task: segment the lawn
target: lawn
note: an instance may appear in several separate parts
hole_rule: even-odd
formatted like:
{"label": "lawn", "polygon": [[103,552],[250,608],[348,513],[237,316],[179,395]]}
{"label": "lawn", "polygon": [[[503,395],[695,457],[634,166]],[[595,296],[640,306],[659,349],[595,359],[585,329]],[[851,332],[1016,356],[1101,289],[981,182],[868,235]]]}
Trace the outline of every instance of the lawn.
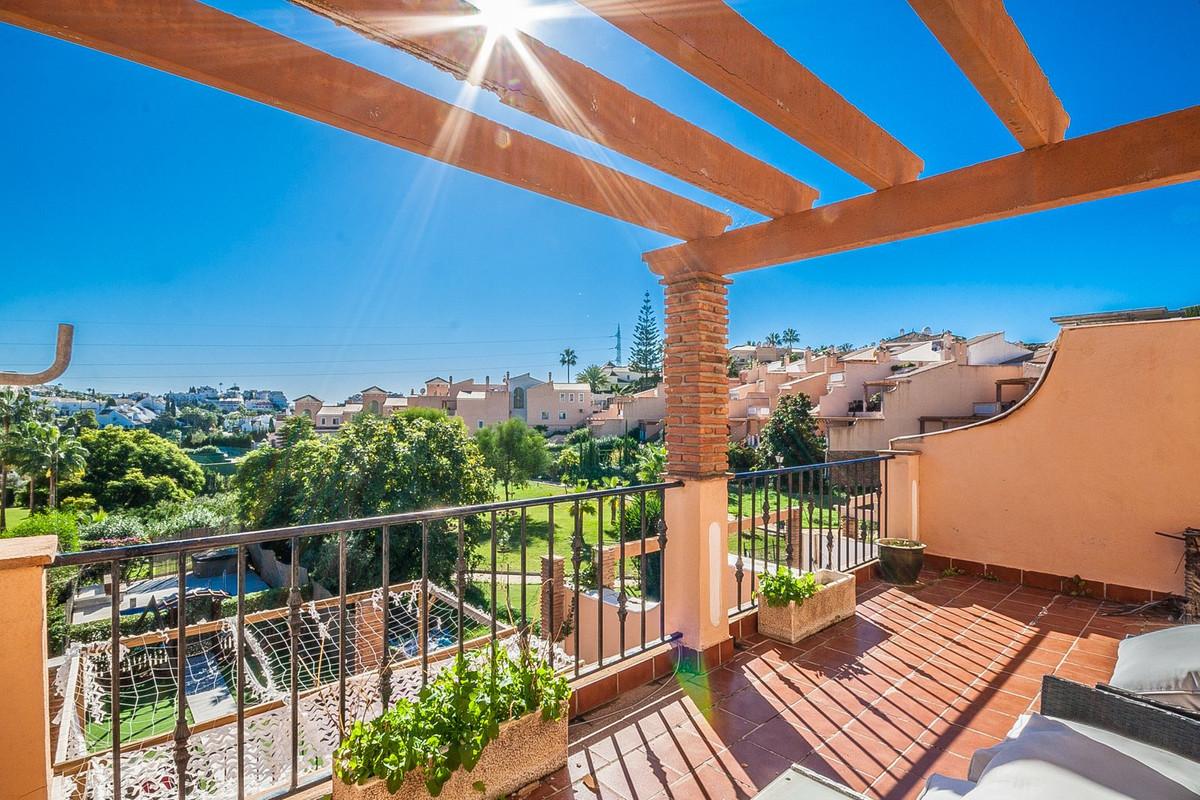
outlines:
{"label": "lawn", "polygon": [[29,516],[29,512],[27,508],[18,508],[10,507],[5,509],[6,517],[6,524],[8,528],[14,527]]}
{"label": "lawn", "polygon": [[[554,505],[554,553],[570,561],[572,537],[575,525],[574,504],[564,487],[540,483],[532,483],[512,492],[513,500],[564,496],[564,501]],[[550,506],[538,505],[525,510],[526,574],[537,574],[540,570],[540,559],[549,552]],[[501,572],[521,572],[521,511],[516,511],[498,517],[497,556],[497,570]],[[597,540],[600,511],[596,500],[582,504],[583,538],[585,546],[594,546]],[[618,520],[614,520],[612,503],[606,498],[602,500],[605,544],[618,543]],[[489,536],[475,548],[482,569],[491,570],[491,540]],[[638,502],[637,496],[626,498],[627,507]],[[498,496],[502,497],[502,489],[498,488]]]}

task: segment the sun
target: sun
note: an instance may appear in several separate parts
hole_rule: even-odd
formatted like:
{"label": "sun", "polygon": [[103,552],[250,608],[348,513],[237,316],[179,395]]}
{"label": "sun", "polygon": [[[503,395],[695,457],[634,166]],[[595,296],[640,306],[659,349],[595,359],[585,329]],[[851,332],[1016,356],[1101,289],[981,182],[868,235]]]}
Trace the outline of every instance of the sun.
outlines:
{"label": "sun", "polygon": [[479,20],[487,28],[489,35],[510,38],[532,18],[532,11],[529,5],[523,0],[476,0],[475,4],[479,10]]}

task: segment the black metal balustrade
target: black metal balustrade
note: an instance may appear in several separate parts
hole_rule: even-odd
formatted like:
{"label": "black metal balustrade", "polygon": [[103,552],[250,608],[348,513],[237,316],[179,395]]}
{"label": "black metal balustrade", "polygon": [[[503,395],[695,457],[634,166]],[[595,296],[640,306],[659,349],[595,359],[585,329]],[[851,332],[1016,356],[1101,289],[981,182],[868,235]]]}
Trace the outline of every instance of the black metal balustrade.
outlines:
{"label": "black metal balustrade", "polygon": [[[59,796],[153,800],[169,798],[286,796],[329,777],[329,754],[352,722],[366,718],[415,693],[458,653],[491,654],[528,634],[574,680],[677,638],[664,627],[665,490],[682,484],[665,482],[556,496],[60,554],[51,566],[78,569],[82,583],[106,573],[113,589],[107,605],[108,639],[71,645],[57,680],[64,703],[57,728],[56,780]],[[122,581],[164,555],[175,558],[175,578],[148,578],[157,595],[135,608],[122,608]],[[226,548],[231,566],[216,583],[236,582],[232,593],[199,586],[195,564],[219,558]],[[250,563],[277,587],[246,597]],[[556,520],[567,523],[571,552],[555,555]]]}
{"label": "black metal balustrade", "polygon": [[757,606],[758,577],[781,567],[810,571],[825,569],[848,572],[878,559],[877,539],[886,537],[887,462],[893,457],[884,455],[799,466],[737,473],[729,480],[730,513],[736,515],[736,536],[730,535],[730,553],[736,588],[736,606],[730,609],[731,616]]}

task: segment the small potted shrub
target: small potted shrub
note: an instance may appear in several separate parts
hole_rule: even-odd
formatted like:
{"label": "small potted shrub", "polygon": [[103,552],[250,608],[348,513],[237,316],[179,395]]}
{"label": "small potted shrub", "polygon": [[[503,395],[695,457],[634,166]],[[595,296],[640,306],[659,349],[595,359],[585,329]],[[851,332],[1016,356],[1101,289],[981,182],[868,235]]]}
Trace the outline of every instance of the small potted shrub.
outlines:
{"label": "small potted shrub", "polygon": [[769,638],[793,644],[839,621],[853,616],[855,607],[855,579],[853,575],[825,569],[802,574],[781,566],[774,575],[766,574],[761,577],[759,585],[758,631]]}
{"label": "small potted shrub", "polygon": [[567,760],[567,703],[570,692],[566,677],[554,671],[550,658],[538,658],[524,641],[516,657],[499,647],[493,660],[490,647],[458,658],[434,677],[415,699],[404,698],[374,721],[356,722],[334,754],[333,800],[394,800],[439,797],[489,799],[509,795],[563,767]]}
{"label": "small potted shrub", "polygon": [[902,585],[913,585],[917,582],[923,563],[925,544],[911,539],[891,538],[878,539],[879,557],[879,570],[884,580],[890,583]]}

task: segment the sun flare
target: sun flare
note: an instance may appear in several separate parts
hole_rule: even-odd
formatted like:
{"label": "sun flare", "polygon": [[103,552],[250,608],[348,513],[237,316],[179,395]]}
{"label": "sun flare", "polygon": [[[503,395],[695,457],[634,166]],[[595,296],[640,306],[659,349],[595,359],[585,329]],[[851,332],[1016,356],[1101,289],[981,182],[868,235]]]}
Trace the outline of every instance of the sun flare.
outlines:
{"label": "sun flare", "polygon": [[511,37],[533,18],[532,9],[524,0],[478,0],[475,4],[479,10],[480,21],[487,29],[489,34],[500,37]]}

